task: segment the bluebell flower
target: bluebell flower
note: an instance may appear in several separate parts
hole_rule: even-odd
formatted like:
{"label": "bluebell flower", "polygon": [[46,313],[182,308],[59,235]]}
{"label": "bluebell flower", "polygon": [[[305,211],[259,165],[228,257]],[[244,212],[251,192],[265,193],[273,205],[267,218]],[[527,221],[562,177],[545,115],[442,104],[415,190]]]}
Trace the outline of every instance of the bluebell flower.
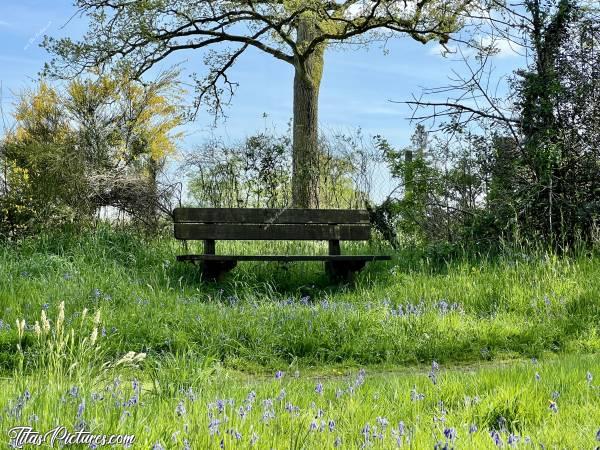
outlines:
{"label": "bluebell flower", "polygon": [[398,429],[398,433],[401,437],[402,436],[405,434],[405,425],[403,421],[399,421],[397,429]]}
{"label": "bluebell flower", "polygon": [[183,442],[183,450],[191,450],[191,446],[188,440],[186,439],[184,439]]}
{"label": "bluebell flower", "polygon": [[591,385],[593,378],[592,373],[589,371],[587,371],[586,375],[586,379],[588,383],[589,384]]}
{"label": "bluebell flower", "polygon": [[176,415],[179,416],[184,416],[186,413],[186,409],[183,402],[181,401],[180,401],[177,406],[175,410]]}
{"label": "bluebell flower", "polygon": [[494,443],[497,447],[501,447],[503,444],[503,442],[500,435],[497,430],[492,430],[490,433],[490,437],[491,437]]}
{"label": "bluebell flower", "polygon": [[329,431],[332,432],[334,431],[335,427],[335,421],[333,420],[329,420],[328,424],[329,428]]}
{"label": "bluebell flower", "polygon": [[506,443],[512,447],[516,446],[519,441],[519,437],[511,433],[508,438]]}
{"label": "bluebell flower", "polygon": [[85,410],[85,399],[82,399],[82,400],[78,407],[77,417],[80,418],[82,417]]}
{"label": "bluebell flower", "polygon": [[535,379],[536,381],[540,381],[541,380],[541,376],[537,371],[535,374]]}
{"label": "bluebell flower", "polygon": [[389,421],[384,417],[377,417],[376,420],[379,425],[385,430],[385,428],[389,425]]}
{"label": "bluebell flower", "polygon": [[469,433],[472,434],[476,432],[477,432],[478,428],[476,424],[471,424],[469,428]]}
{"label": "bluebell flower", "polygon": [[362,429],[360,433],[364,436],[365,440],[368,440],[370,436],[371,427],[370,426],[368,422]]}
{"label": "bluebell flower", "polygon": [[434,385],[438,384],[437,383],[437,377],[434,371],[432,370],[431,370],[428,375],[429,378]]}
{"label": "bluebell flower", "polygon": [[560,394],[558,391],[553,391],[551,395],[553,400],[555,401],[559,398]]}
{"label": "bluebell flower", "polygon": [[549,408],[553,413],[558,413],[558,406],[556,402],[554,401],[550,401]]}
{"label": "bluebell flower", "polygon": [[194,402],[196,399],[197,398],[195,393],[194,392],[192,387],[190,386],[185,392],[186,397],[192,402]]}
{"label": "bluebell flower", "polygon": [[284,376],[284,372],[279,370],[275,373],[275,379],[280,379]]}
{"label": "bluebell flower", "polygon": [[445,437],[449,440],[452,441],[456,439],[457,438],[457,434],[455,429],[453,428],[445,428],[443,432]]}
{"label": "bluebell flower", "polygon": [[600,428],[599,428],[596,434],[596,441],[600,442]]}
{"label": "bluebell flower", "polygon": [[418,393],[418,392],[415,385],[412,390],[411,388],[410,397],[412,402],[422,400],[426,397],[425,396],[423,393]]}
{"label": "bluebell flower", "polygon": [[208,427],[209,429],[209,434],[212,436],[219,433],[219,425],[221,424],[220,420],[216,419],[212,419],[209,423]]}
{"label": "bluebell flower", "polygon": [[72,397],[78,397],[79,393],[79,388],[76,386],[74,386],[70,388],[69,393]]}
{"label": "bluebell flower", "polygon": [[280,393],[277,398],[278,401],[282,401],[286,396],[286,392],[285,389],[281,389]]}
{"label": "bluebell flower", "polygon": [[317,428],[317,424],[315,420],[313,420],[310,425],[309,428],[310,431],[315,431]]}
{"label": "bluebell flower", "polygon": [[318,394],[322,395],[323,391],[323,387],[322,383],[319,382],[315,387],[315,392]]}
{"label": "bluebell flower", "polygon": [[259,435],[255,432],[253,432],[250,442],[250,445],[253,446],[255,445],[259,438]]}
{"label": "bluebell flower", "polygon": [[340,438],[338,435],[334,441],[334,447],[336,447],[336,448],[341,446],[342,444],[341,436]]}

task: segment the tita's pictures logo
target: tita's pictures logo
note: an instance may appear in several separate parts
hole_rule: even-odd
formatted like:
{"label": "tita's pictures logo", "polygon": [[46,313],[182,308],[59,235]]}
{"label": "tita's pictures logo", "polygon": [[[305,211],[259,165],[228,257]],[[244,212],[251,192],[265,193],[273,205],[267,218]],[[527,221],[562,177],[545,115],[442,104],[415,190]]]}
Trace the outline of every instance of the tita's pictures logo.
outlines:
{"label": "tita's pictures logo", "polygon": [[92,448],[97,448],[103,446],[111,446],[120,445],[124,448],[128,448],[132,446],[135,440],[135,435],[118,435],[94,434],[88,431],[82,430],[70,432],[65,426],[59,426],[48,431],[42,432],[35,430],[31,427],[27,426],[18,426],[10,429],[8,433],[10,442],[9,441],[10,448],[22,449],[27,446],[38,446],[47,445],[52,448],[57,447],[63,447],[77,445],[86,445]]}

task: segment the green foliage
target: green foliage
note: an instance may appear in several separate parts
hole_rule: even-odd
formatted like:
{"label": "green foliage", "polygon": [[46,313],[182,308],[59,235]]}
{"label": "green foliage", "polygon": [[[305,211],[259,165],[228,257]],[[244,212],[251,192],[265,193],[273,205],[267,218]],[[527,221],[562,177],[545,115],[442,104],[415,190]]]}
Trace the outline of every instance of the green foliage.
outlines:
{"label": "green foliage", "polygon": [[[150,356],[189,352],[214,358],[233,368],[270,367],[292,364],[402,364],[429,361],[475,361],[520,356],[539,356],[548,352],[597,351],[600,347],[597,297],[600,293],[598,256],[583,254],[574,259],[546,256],[541,252],[525,256],[519,250],[494,259],[461,257],[449,262],[425,249],[418,253],[413,247],[399,248],[393,262],[370,264],[350,287],[330,285],[320,264],[241,263],[222,285],[202,284],[196,267],[174,262],[174,255],[182,251],[170,235],[150,241],[131,232],[100,228],[94,233],[43,236],[24,240],[19,247],[2,247],[0,257],[0,319],[7,325],[24,318],[28,324],[33,324],[46,304],[48,317],[56,317],[60,302],[65,300],[65,324],[78,324],[78,311],[102,309],[102,324],[106,335],[100,340],[110,360],[130,351],[143,352]],[[245,254],[276,253],[327,253],[326,245],[310,243],[270,243],[218,242],[219,253]],[[0,360],[14,366],[16,334],[14,329],[0,331]],[[368,245],[345,243],[344,254],[389,253],[390,249],[375,242]]]}
{"label": "green foliage", "polygon": [[[223,445],[249,447],[255,432],[259,437],[253,448],[271,448],[285,445],[294,448],[332,447],[338,437],[346,448],[358,448],[365,442],[364,425],[379,427],[367,440],[384,449],[395,445],[399,436],[404,444],[426,449],[446,440],[443,430],[453,428],[458,436],[451,441],[458,448],[497,448],[489,433],[495,429],[506,446],[511,433],[540,445],[582,449],[594,444],[600,409],[598,383],[600,340],[600,278],[598,256],[586,252],[570,258],[540,252],[527,254],[509,248],[497,259],[465,257],[446,263],[434,263],[423,253],[401,247],[390,264],[371,264],[352,286],[330,286],[318,264],[241,264],[222,285],[203,284],[195,267],[172,262],[180,247],[169,236],[147,239],[131,230],[102,227],[91,233],[46,233],[0,248],[0,373],[2,432],[29,419],[37,430],[51,430],[58,422],[68,428],[136,435],[136,446],[171,445],[213,449]],[[221,242],[223,252],[325,252],[325,246],[311,243],[267,243]],[[347,253],[390,251],[374,242],[345,247]],[[257,394],[254,406],[238,414],[252,390]],[[557,391],[558,413],[548,407]],[[209,405],[224,398],[223,412]],[[391,431],[403,420],[404,435]],[[265,408],[271,405],[275,416],[264,418]],[[274,370],[283,370],[283,377],[273,378]],[[432,359],[440,363],[442,368],[430,368]],[[366,375],[355,373],[367,364]],[[540,362],[522,361],[535,355]]]}
{"label": "green foliage", "polygon": [[[189,177],[189,188],[192,204],[210,207],[260,207],[279,208],[291,206],[292,150],[292,143],[288,135],[269,132],[263,132],[250,136],[240,143],[229,145],[216,141],[209,141],[187,158],[182,167]],[[313,175],[319,178],[319,208],[362,208],[368,196],[369,184],[368,174],[371,154],[360,142],[361,136],[360,131],[353,135],[322,136],[319,143],[319,153],[318,172]]]}
{"label": "green foliage", "polygon": [[[114,375],[114,379],[96,383],[87,379],[75,384],[56,377],[31,376],[17,380],[0,381],[0,403],[8,406],[2,429],[21,425],[26,418],[36,418],[34,430],[52,430],[59,422],[71,430],[78,426],[97,425],[93,433],[118,433],[136,436],[132,447],[149,448],[159,444],[166,448],[192,447],[205,449],[234,448],[343,448],[358,449],[366,444],[376,448],[430,448],[447,442],[455,448],[498,449],[489,433],[497,431],[503,447],[592,448],[596,445],[600,406],[596,377],[600,367],[596,357],[564,357],[537,363],[521,361],[510,364],[489,364],[454,368],[443,365],[434,371],[436,385],[428,377],[429,367],[421,366],[391,371],[318,369],[296,371],[284,366],[278,379],[270,373],[266,376],[246,376],[216,366],[213,374],[200,368],[192,355],[179,355],[175,361],[166,361],[162,378],[156,379],[151,371]],[[168,367],[189,368],[200,375],[195,379],[187,379],[188,370],[169,372]],[[558,412],[553,412],[548,406],[554,392],[558,392]],[[586,381],[586,373],[594,374],[592,383]],[[444,432],[451,429],[454,435],[446,437]],[[316,391],[319,384],[323,387],[321,394]]]}
{"label": "green foliage", "polygon": [[0,200],[0,234],[13,237],[25,232],[33,232],[74,222],[84,223],[92,218],[102,206],[117,206],[130,213],[151,216],[156,207],[158,168],[173,151],[177,136],[172,131],[182,121],[182,115],[173,103],[177,96],[172,74],[168,74],[153,83],[143,86],[127,80],[126,75],[73,80],[64,89],[53,87],[42,81],[36,89],[22,94],[15,111],[15,128],[0,144],[0,167],[3,173],[2,196]]}

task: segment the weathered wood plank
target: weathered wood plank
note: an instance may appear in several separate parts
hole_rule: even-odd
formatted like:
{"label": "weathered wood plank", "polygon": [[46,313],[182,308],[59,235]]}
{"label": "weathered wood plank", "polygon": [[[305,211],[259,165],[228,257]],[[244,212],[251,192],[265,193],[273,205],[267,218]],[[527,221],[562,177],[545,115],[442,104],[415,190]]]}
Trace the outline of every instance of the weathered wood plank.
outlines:
{"label": "weathered wood plank", "polygon": [[365,210],[319,209],[269,209],[247,208],[175,208],[174,213],[174,222],[179,223],[237,223],[260,224],[264,223],[271,224],[369,224],[369,212]]}
{"label": "weathered wood plank", "polygon": [[217,224],[175,223],[174,228],[175,238],[183,240],[368,240],[370,236],[370,225],[366,224],[352,225],[348,224],[336,225],[310,224],[266,224],[262,225],[252,224]]}
{"label": "weathered wood plank", "polygon": [[181,255],[177,256],[177,261],[278,261],[282,262],[305,261],[372,261],[391,260],[391,256],[387,255],[207,255]]}

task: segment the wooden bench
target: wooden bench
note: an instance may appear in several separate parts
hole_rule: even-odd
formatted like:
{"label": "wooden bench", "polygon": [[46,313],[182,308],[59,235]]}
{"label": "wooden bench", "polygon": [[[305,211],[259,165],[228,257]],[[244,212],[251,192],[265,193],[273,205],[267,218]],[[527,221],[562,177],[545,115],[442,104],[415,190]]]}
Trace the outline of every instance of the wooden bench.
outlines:
{"label": "wooden bench", "polygon": [[[368,261],[391,260],[390,256],[380,255],[341,255],[340,240],[361,241],[370,239],[371,229],[368,212],[364,210],[273,209],[229,208],[176,208],[174,212],[174,236],[180,240],[204,240],[204,254],[196,255],[177,255],[177,261],[188,261],[201,264],[203,277],[207,279],[221,279],[223,275],[234,268],[238,261],[324,261],[326,270],[329,276],[335,279],[349,279],[353,273],[362,269]],[[216,255],[216,240],[325,240],[329,242],[329,255]]]}

